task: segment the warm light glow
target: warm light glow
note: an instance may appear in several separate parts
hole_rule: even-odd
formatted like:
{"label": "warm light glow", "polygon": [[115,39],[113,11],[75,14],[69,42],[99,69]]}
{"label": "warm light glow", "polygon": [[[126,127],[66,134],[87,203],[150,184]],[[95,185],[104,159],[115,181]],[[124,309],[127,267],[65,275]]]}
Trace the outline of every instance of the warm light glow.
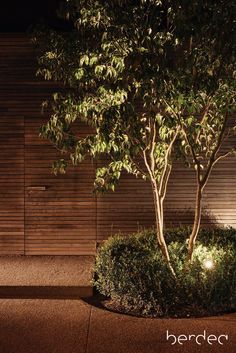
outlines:
{"label": "warm light glow", "polygon": [[212,259],[206,259],[203,264],[205,265],[203,266],[207,269],[209,269],[209,270],[214,268],[214,263]]}

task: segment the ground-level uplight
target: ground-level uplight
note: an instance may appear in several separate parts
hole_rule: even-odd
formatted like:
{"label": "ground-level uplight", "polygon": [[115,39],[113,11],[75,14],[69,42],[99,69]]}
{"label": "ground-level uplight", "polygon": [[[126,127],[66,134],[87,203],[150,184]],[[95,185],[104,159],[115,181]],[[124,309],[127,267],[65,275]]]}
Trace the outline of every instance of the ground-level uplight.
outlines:
{"label": "ground-level uplight", "polygon": [[215,265],[212,259],[208,259],[204,260],[203,264],[205,268],[209,270],[213,269]]}

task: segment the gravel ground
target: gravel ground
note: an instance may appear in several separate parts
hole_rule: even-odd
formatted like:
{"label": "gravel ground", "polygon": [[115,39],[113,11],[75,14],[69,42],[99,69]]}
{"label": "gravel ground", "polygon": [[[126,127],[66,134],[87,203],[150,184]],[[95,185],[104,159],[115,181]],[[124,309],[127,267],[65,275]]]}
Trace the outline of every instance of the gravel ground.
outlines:
{"label": "gravel ground", "polygon": [[94,261],[94,256],[0,256],[0,286],[90,286],[92,276]]}
{"label": "gravel ground", "polygon": [[81,301],[61,300],[27,300],[12,299],[8,300],[0,300],[0,353],[84,353],[86,349],[87,334],[88,330],[90,306],[84,305]]}
{"label": "gravel ground", "polygon": [[[78,300],[30,300],[9,299],[0,301],[0,353],[7,353],[222,353],[231,353],[236,352],[236,314],[231,314],[218,317],[195,319],[147,319],[128,316],[106,311]],[[215,342],[211,345],[201,336],[199,346],[193,338],[181,344],[172,345],[173,337],[167,342],[167,329],[169,334],[182,335],[203,335],[205,330],[208,337],[211,333],[217,336],[228,335],[228,340],[222,339],[223,345]]]}

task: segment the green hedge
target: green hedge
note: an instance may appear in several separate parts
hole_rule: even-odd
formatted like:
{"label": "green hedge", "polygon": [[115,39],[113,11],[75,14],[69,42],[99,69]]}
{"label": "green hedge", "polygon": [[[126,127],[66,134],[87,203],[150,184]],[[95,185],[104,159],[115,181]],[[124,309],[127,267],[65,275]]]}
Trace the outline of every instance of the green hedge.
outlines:
{"label": "green hedge", "polygon": [[[202,229],[195,247],[192,264],[186,262],[186,240],[189,233],[189,228],[167,229],[166,236],[172,262],[176,272],[177,278],[172,276],[157,245],[155,232],[151,230],[144,231],[128,236],[117,235],[108,239],[101,247],[96,258],[94,284],[100,293],[109,297],[126,312],[132,312],[142,315],[160,316],[191,312],[195,313],[206,312],[212,313],[223,310],[235,310],[236,303],[236,230],[231,228],[227,229]],[[210,269],[206,268],[206,261],[212,261],[214,267]]]}

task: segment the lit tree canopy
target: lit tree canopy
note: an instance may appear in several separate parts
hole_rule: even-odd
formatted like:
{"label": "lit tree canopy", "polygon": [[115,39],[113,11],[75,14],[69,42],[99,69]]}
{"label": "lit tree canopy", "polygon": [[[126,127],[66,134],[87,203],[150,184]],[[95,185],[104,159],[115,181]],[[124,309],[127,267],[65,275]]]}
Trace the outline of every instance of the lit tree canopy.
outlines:
{"label": "lit tree canopy", "polygon": [[[232,77],[233,68],[230,41],[225,46],[225,40],[231,38],[232,27],[230,20],[232,16],[233,2],[214,1],[154,0],[109,0],[67,0],[61,8],[60,15],[74,23],[74,30],[67,33],[57,33],[53,31],[37,32],[37,38],[42,50],[39,60],[40,67],[38,71],[45,79],[63,82],[66,88],[64,93],[55,93],[52,105],[53,113],[47,124],[42,127],[41,135],[49,139],[66,157],[54,163],[54,171],[65,172],[68,161],[75,165],[89,155],[95,158],[102,154],[109,155],[110,160],[97,170],[95,184],[96,190],[114,189],[123,169],[137,177],[150,180],[152,186],[156,217],[158,241],[165,257],[169,263],[169,257],[163,234],[163,204],[171,168],[174,144],[183,126],[191,124],[190,108],[193,104],[191,99],[198,100],[201,95],[216,91],[225,77]],[[93,127],[94,133],[79,140],[74,123],[79,119]]]}

